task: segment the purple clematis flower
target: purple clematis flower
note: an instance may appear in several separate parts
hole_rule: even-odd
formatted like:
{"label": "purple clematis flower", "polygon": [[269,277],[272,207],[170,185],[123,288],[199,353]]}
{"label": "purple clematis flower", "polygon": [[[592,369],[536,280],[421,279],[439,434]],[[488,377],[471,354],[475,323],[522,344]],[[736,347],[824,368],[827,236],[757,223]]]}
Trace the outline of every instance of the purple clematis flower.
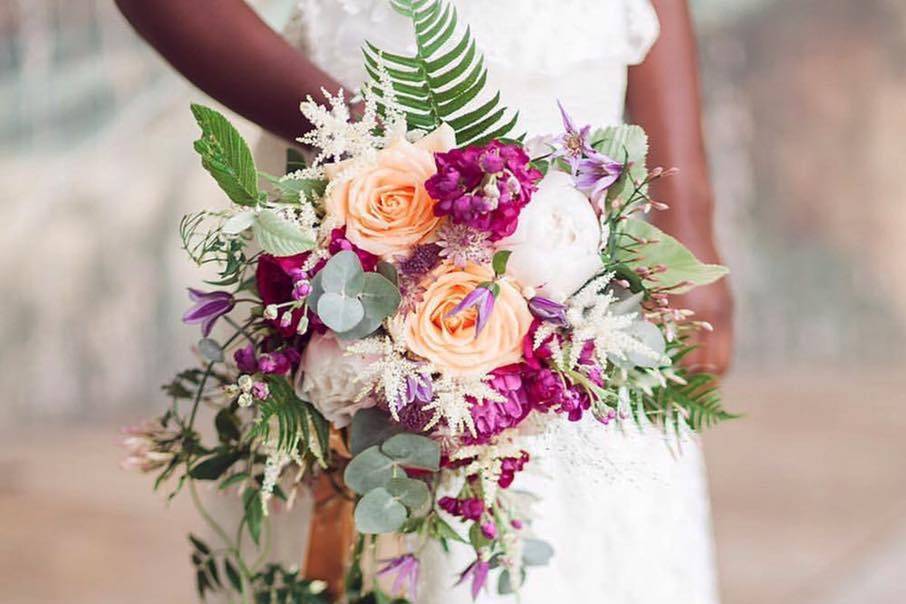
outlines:
{"label": "purple clematis flower", "polygon": [[548,298],[540,296],[535,296],[528,301],[528,307],[533,316],[539,319],[553,323],[564,327],[567,326],[566,312],[567,308],[564,304],[558,303]]}
{"label": "purple clematis flower", "polygon": [[595,152],[589,144],[588,139],[591,129],[591,125],[585,125],[581,129],[577,128],[560,101],[558,99],[558,106],[560,110],[565,132],[556,138],[554,142],[560,147],[552,154],[552,159],[564,158],[570,166],[574,175],[577,171],[579,162],[584,156]]}
{"label": "purple clematis flower", "polygon": [[619,179],[623,169],[623,165],[608,156],[593,150],[587,153],[587,157],[578,161],[575,173],[575,183],[578,188],[589,196],[593,202],[597,203],[604,192]]}
{"label": "purple clematis flower", "polygon": [[477,314],[476,337],[480,334],[490,317],[494,307],[495,297],[496,292],[494,290],[498,288],[497,284],[493,283],[485,283],[476,287],[474,290],[464,297],[462,301],[447,314],[447,316],[453,316],[464,310],[474,306],[477,310]]}
{"label": "purple clematis flower", "polygon": [[377,571],[378,576],[393,572],[397,572],[392,587],[392,589],[395,594],[407,593],[414,602],[417,598],[417,587],[420,569],[420,564],[418,559],[412,554],[407,554],[400,557],[381,561],[385,565]]}
{"label": "purple clematis flower", "polygon": [[201,329],[203,337],[208,337],[217,319],[231,311],[236,304],[233,295],[222,291],[204,292],[189,287],[189,297],[196,304],[182,316],[182,321],[187,324],[201,323]]}
{"label": "purple clematis flower", "polygon": [[462,583],[471,575],[471,593],[473,600],[477,599],[478,595],[487,582],[490,567],[489,563],[479,558],[463,571],[457,584],[458,585]]}

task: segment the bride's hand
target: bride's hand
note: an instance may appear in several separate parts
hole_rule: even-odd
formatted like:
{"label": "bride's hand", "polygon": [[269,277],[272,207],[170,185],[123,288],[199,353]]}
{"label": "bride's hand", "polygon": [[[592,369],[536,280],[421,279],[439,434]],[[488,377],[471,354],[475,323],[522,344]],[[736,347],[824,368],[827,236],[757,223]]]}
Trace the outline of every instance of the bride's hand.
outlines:
{"label": "bride's hand", "polygon": [[688,344],[698,346],[684,359],[683,364],[695,371],[711,373],[719,376],[724,374],[731,365],[734,340],[733,309],[733,298],[726,278],[713,284],[695,289],[686,294],[672,298],[671,303],[675,308],[687,308],[696,312],[692,319],[707,322],[713,329],[702,329],[689,339]]}

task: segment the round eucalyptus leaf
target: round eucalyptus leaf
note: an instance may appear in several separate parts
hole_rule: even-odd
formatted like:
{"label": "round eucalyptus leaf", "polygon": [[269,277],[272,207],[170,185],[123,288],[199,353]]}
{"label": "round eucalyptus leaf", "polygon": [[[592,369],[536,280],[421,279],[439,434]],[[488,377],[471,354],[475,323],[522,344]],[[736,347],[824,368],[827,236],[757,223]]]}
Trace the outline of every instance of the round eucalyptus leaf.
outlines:
{"label": "round eucalyptus leaf", "polygon": [[634,338],[640,342],[647,348],[658,355],[657,359],[649,355],[633,352],[626,353],[630,362],[637,366],[653,368],[663,366],[663,359],[666,348],[666,343],[663,335],[660,329],[655,325],[647,321],[637,321],[630,326],[628,331]]}
{"label": "round eucalyptus leaf", "polygon": [[355,298],[350,298],[338,293],[326,292],[318,299],[317,314],[327,327],[336,332],[345,332],[356,326],[365,317],[365,311],[361,302]]}
{"label": "round eucalyptus leaf", "polygon": [[357,493],[363,494],[375,488],[385,486],[394,476],[394,468],[396,464],[394,460],[383,454],[377,446],[372,446],[355,456],[346,467],[344,478],[346,485]]}
{"label": "round eucalyptus leaf", "polygon": [[369,491],[361,498],[356,507],[354,515],[356,527],[359,532],[365,534],[377,534],[393,532],[400,528],[407,518],[407,509],[384,488],[379,487]]}
{"label": "round eucalyptus leaf", "polygon": [[360,298],[368,310],[369,314],[376,317],[380,315],[380,321],[396,312],[401,300],[400,290],[389,280],[379,273],[366,273],[364,277]]}
{"label": "round eucalyptus leaf", "polygon": [[320,297],[325,293],[322,284],[322,275],[319,271],[310,281],[311,290],[307,300],[310,308],[314,309],[316,311]]}
{"label": "round eucalyptus leaf", "polygon": [[409,433],[402,433],[388,439],[381,447],[381,451],[400,465],[408,467],[432,471],[438,471],[440,460],[440,448],[438,444],[429,438]]}
{"label": "round eucalyptus leaf", "polygon": [[380,261],[377,265],[377,271],[394,285],[398,285],[398,280],[399,278],[397,269],[393,264],[385,261]]}
{"label": "round eucalyptus leaf", "polygon": [[322,277],[322,285],[325,292],[343,294],[349,297],[359,296],[363,288],[365,275],[358,257],[354,252],[347,250],[334,255],[319,273]]}
{"label": "round eucalyptus leaf", "polygon": [[385,487],[387,491],[413,513],[419,510],[427,503],[429,496],[429,491],[427,486],[423,481],[412,479],[405,477],[398,477],[390,480]]}
{"label": "round eucalyptus leaf", "polygon": [[644,292],[639,292],[617,302],[616,302],[609,306],[609,310],[616,315],[622,315],[641,312],[641,303],[644,297]]}
{"label": "round eucalyptus leaf", "polygon": [[203,338],[198,343],[198,348],[201,353],[208,361],[215,362],[222,362],[224,359],[224,355],[222,347],[214,340],[210,338]]}
{"label": "round eucalyptus leaf", "polygon": [[544,541],[536,539],[523,539],[523,562],[525,566],[542,566],[547,565],[554,554],[554,549],[550,544]]}
{"label": "round eucalyptus leaf", "polygon": [[350,452],[355,456],[371,446],[378,445],[390,437],[402,431],[401,425],[397,422],[393,421],[389,414],[377,408],[372,407],[358,412],[353,416],[351,425],[349,429],[349,444]]}

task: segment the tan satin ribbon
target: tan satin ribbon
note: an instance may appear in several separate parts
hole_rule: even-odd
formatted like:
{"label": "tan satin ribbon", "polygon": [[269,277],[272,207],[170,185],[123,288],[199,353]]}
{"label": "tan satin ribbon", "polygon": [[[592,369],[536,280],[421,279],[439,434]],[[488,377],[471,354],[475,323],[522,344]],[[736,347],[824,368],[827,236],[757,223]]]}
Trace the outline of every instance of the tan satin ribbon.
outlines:
{"label": "tan satin ribbon", "polygon": [[[354,544],[355,534],[353,513],[354,505],[352,500],[340,493],[327,475],[321,473],[314,488],[315,505],[310,525],[309,540],[305,561],[305,576],[310,579],[322,579],[328,583],[331,593],[337,596],[343,593],[345,573]],[[331,431],[331,448],[342,458],[348,459],[350,455],[339,432]],[[341,476],[338,472],[334,479],[339,480]]]}

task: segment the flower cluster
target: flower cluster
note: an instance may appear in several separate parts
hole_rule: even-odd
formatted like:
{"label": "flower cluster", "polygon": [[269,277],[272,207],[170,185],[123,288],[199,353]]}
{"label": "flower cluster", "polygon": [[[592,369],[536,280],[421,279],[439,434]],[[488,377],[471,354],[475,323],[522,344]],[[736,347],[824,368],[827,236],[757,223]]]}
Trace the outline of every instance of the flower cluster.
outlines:
{"label": "flower cluster", "polygon": [[[222,115],[195,107],[203,133],[195,148],[234,205],[230,210],[198,214],[183,221],[180,233],[193,260],[220,267],[214,291],[188,290],[192,305],[182,320],[199,326],[201,367],[183,371],[165,390],[175,400],[162,420],[129,430],[127,467],[160,472],[159,484],[176,474],[178,487],[199,480],[218,481],[220,490],[240,493],[244,515],[241,527],[258,544],[268,513],[295,500],[295,490],[327,473],[330,484],[356,499],[355,524],[360,534],[405,533],[412,551],[370,565],[377,574],[393,576],[393,591],[415,596],[424,539],[468,543],[475,556],[461,575],[475,597],[499,568],[514,589],[524,575],[522,548],[527,506],[519,504],[519,474],[532,469],[533,446],[525,435],[558,422],[597,420],[603,425],[642,415],[664,422],[710,423],[726,417],[708,384],[674,363],[687,349],[682,339],[696,327],[689,311],[670,307],[670,296],[721,277],[723,268],[699,263],[683,246],[639,217],[660,206],[647,197],[648,184],[665,173],[645,168],[646,137],[638,127],[579,127],[561,105],[565,131],[539,146],[463,129],[461,118],[414,113],[398,105],[396,71],[382,65],[401,56],[376,54],[367,65],[378,83],[365,88],[363,118],[355,120],[342,95],[327,95],[328,107],[306,100],[301,109],[314,128],[299,140],[317,149],[312,164],[270,181],[274,190],[259,190],[251,152]],[[214,549],[194,542],[201,593],[219,581],[209,567],[217,556],[234,556],[223,569],[239,587],[272,583],[276,574],[253,575],[237,540]],[[204,444],[195,428],[200,406],[212,407],[217,441]],[[202,217],[216,223],[204,234]],[[479,144],[457,145],[457,140],[482,140]]]}

